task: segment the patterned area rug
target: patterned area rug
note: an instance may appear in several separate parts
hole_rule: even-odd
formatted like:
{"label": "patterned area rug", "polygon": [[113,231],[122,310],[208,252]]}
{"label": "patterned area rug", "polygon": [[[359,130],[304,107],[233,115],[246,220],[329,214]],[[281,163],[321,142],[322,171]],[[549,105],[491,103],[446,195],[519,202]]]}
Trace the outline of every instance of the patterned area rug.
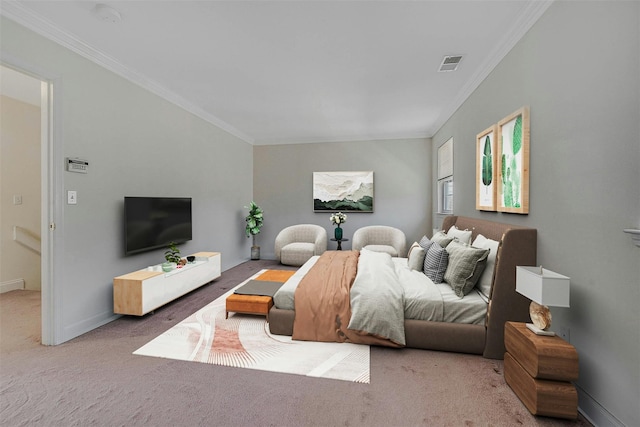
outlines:
{"label": "patterned area rug", "polygon": [[[137,350],[133,354],[220,365],[349,381],[368,384],[370,380],[369,368],[370,346],[345,343],[327,343],[300,341],[294,341],[289,336],[271,335],[265,317],[233,313],[225,320],[225,299],[234,292],[234,288],[211,303]],[[294,272],[275,270],[263,270],[236,287],[240,287],[250,280],[285,281]]]}

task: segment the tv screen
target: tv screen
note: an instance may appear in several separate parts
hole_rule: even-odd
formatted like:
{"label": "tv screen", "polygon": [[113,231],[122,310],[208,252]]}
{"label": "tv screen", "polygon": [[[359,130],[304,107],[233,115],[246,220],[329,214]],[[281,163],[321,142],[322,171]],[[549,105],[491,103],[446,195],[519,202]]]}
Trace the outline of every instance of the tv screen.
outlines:
{"label": "tv screen", "polygon": [[183,243],[192,239],[192,198],[141,197],[126,197],[124,200],[125,246],[125,254],[129,255],[160,248],[167,247],[171,242]]}

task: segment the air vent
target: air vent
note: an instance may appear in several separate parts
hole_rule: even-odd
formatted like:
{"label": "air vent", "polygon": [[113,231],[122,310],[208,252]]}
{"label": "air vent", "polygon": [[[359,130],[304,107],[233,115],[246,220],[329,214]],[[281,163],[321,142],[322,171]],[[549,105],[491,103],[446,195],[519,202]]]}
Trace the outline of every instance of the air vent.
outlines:
{"label": "air vent", "polygon": [[458,55],[459,56],[445,56],[440,66],[438,71],[440,72],[444,72],[455,71],[457,68],[462,59],[462,56]]}

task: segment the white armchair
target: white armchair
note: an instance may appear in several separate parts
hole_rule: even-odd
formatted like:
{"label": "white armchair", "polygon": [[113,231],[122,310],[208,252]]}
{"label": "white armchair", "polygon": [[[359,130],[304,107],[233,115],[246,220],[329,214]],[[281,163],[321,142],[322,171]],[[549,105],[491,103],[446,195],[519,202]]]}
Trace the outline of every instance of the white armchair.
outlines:
{"label": "white armchair", "polygon": [[352,250],[360,250],[364,248],[368,250],[388,253],[393,257],[406,257],[406,237],[403,231],[396,228],[388,226],[368,226],[357,229],[353,235]]}
{"label": "white armchair", "polygon": [[300,224],[284,228],[277,236],[275,242],[275,251],[276,257],[282,264],[296,266],[301,266],[310,258],[315,255],[319,255],[323,253],[327,250],[327,232],[323,227],[313,224]]}

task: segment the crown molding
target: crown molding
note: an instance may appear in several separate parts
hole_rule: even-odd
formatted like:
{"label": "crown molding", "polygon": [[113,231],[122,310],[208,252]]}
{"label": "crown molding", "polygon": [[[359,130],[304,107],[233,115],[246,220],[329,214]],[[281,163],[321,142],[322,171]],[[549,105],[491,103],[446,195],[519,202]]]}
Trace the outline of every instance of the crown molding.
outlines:
{"label": "crown molding", "polygon": [[400,140],[420,139],[425,140],[431,138],[425,134],[427,133],[420,133],[418,134],[400,134],[388,135],[390,134],[348,136],[320,137],[305,137],[297,138],[293,137],[277,138],[267,138],[257,139],[254,143],[255,146],[272,145],[312,144],[315,143],[331,143],[350,142],[373,141]]}
{"label": "crown molding", "polygon": [[462,88],[455,99],[442,111],[438,119],[430,129],[429,135],[433,136],[462,105],[466,100],[480,85],[493,70],[539,19],[555,0],[541,0],[529,2],[520,18],[514,22],[510,29],[507,31],[502,43],[496,46],[467,83]]}
{"label": "crown molding", "polygon": [[0,10],[0,15],[12,20],[42,36],[72,51],[106,69],[124,78],[196,116],[218,127],[232,135],[250,144],[254,144],[254,139],[224,121],[209,113],[139,72],[128,67],[111,57],[85,43],[72,34],[61,29],[51,22],[43,18],[16,1],[10,0],[3,0]]}

